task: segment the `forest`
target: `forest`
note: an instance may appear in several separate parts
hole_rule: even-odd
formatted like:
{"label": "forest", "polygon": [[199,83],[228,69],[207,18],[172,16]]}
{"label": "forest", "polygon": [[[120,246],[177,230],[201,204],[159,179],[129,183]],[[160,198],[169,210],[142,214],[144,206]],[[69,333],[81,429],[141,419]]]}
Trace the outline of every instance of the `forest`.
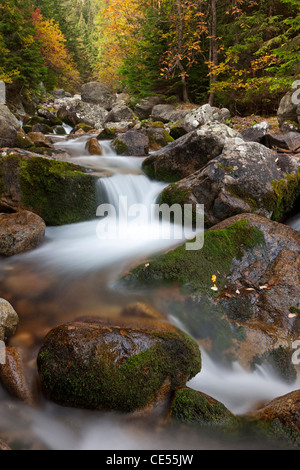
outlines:
{"label": "forest", "polygon": [[125,91],[138,98],[161,94],[171,102],[213,103],[241,114],[253,113],[270,114],[276,111],[280,97],[287,91],[300,72],[300,4],[298,0],[59,0],[0,0],[0,80],[6,81],[10,94],[32,95],[40,92],[42,83],[48,92],[60,87],[75,93],[85,81],[95,80],[111,86],[118,92]]}

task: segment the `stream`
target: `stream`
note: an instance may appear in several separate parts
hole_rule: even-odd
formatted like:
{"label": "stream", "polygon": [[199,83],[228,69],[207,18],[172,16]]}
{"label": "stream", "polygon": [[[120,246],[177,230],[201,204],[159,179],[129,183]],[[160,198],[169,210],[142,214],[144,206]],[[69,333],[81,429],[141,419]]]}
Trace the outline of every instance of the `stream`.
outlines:
{"label": "stream", "polygon": [[[70,153],[75,164],[80,164],[96,174],[100,171],[107,170],[111,176],[98,179],[97,188],[99,199],[116,208],[118,237],[104,237],[108,219],[99,217],[91,221],[59,227],[47,227],[44,243],[33,251],[1,261],[0,270],[2,297],[11,302],[20,317],[20,325],[12,344],[22,348],[28,362],[34,364],[39,347],[46,333],[53,327],[84,315],[91,315],[117,317],[122,307],[132,302],[141,301],[156,306],[150,292],[123,292],[115,284],[121,274],[150,255],[167,250],[193,238],[195,234],[184,232],[180,241],[170,228],[170,223],[156,219],[153,213],[153,205],[166,184],[149,180],[141,170],[143,157],[117,156],[108,141],[101,142],[104,156],[91,156],[86,150],[87,136],[74,139],[63,138],[55,145]],[[204,449],[245,448],[245,442],[228,442],[206,433],[200,436],[194,431],[181,433],[180,426],[163,429],[151,420],[130,420],[113,413],[104,413],[67,409],[45,401],[37,408],[28,407],[12,399],[0,387],[0,436],[12,436],[17,448],[63,450]],[[220,401],[235,414],[245,413],[259,402],[268,401],[299,388],[299,383],[289,384],[281,381],[264,365],[251,372],[244,371],[237,363],[230,370],[212,361],[206,352],[202,351],[203,364],[202,370],[188,385],[193,388],[204,392]],[[130,206],[140,204],[147,208],[151,219],[125,220],[120,198]],[[300,215],[289,222],[296,230],[300,230]],[[172,316],[168,319],[184,330],[185,326]],[[246,447],[250,448],[257,443],[247,442]]]}

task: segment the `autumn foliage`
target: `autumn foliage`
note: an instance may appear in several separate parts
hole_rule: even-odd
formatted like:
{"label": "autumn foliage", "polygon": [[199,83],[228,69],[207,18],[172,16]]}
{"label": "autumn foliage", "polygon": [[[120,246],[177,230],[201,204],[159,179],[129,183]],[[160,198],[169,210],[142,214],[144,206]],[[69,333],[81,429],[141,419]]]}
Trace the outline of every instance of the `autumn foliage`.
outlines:
{"label": "autumn foliage", "polygon": [[33,22],[36,28],[36,32],[35,39],[40,41],[41,46],[40,50],[47,68],[51,70],[53,74],[57,77],[57,80],[62,86],[67,84],[68,88],[76,88],[80,80],[79,73],[73,60],[66,47],[66,38],[60,30],[58,25],[53,19],[49,20],[43,18],[40,9],[33,10],[32,16]]}

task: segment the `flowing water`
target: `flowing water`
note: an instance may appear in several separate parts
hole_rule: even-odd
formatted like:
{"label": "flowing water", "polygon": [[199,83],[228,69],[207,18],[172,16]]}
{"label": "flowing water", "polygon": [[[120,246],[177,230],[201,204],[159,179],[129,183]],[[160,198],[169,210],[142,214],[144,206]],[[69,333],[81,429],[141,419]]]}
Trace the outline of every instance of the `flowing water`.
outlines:
{"label": "flowing water", "polygon": [[[148,256],[176,246],[196,235],[191,231],[181,233],[181,241],[174,234],[174,226],[155,217],[153,206],[166,184],[150,181],[141,171],[143,158],[116,156],[108,140],[102,143],[104,156],[92,156],[86,151],[87,136],[74,139],[61,138],[56,145],[72,155],[73,161],[84,166],[96,174],[100,171],[107,170],[109,176],[99,179],[97,188],[99,200],[112,205],[117,210],[111,224],[109,217],[97,217],[91,221],[59,227],[47,227],[45,243],[33,251],[1,261],[0,276],[3,297],[10,301],[20,316],[20,326],[12,344],[22,347],[29,362],[35,367],[36,354],[46,332],[53,327],[82,315],[117,316],[122,307],[133,301],[143,301],[156,305],[149,292],[124,292],[116,287],[115,282],[124,271],[137,264]],[[157,429],[157,425],[139,420],[129,420],[119,415],[66,409],[44,401],[38,409],[32,409],[10,399],[4,390],[0,389],[0,436],[14,436],[20,448],[79,449],[183,449],[240,448],[238,443],[226,442],[206,433],[200,436],[192,431],[181,432],[181,427]],[[223,403],[235,414],[245,413],[261,401],[265,402],[299,388],[299,382],[290,385],[280,381],[267,366],[261,366],[251,373],[244,370],[236,363],[229,370],[216,363],[202,350],[203,363],[202,370],[188,385],[195,389],[207,393]],[[126,208],[137,204],[147,208],[147,218],[132,217],[129,221],[124,216]],[[290,222],[298,231],[300,216]],[[170,316],[170,321],[185,329],[185,325],[179,324],[177,318]],[[116,231],[108,231],[115,225]],[[250,442],[245,446],[252,448]],[[106,231],[110,236],[105,237]]]}

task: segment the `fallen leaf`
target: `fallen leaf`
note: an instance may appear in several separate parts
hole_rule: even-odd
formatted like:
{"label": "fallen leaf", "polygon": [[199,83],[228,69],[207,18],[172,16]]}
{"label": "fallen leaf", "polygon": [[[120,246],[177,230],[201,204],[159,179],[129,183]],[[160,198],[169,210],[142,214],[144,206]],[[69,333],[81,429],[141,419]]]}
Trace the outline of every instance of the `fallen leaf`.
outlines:
{"label": "fallen leaf", "polygon": [[213,285],[215,286],[211,287],[211,290],[215,291],[219,291],[218,290],[217,286]]}
{"label": "fallen leaf", "polygon": [[217,279],[216,275],[212,275],[212,281],[215,285],[215,283]]}
{"label": "fallen leaf", "polygon": [[255,291],[255,289],[253,288],[246,288],[247,291]]}
{"label": "fallen leaf", "polygon": [[150,264],[148,263],[144,265],[146,266],[144,267],[149,267]]}
{"label": "fallen leaf", "polygon": [[226,293],[225,292],[225,297],[230,298],[232,297],[230,294]]}
{"label": "fallen leaf", "polygon": [[258,287],[262,290],[265,289],[269,289],[271,288],[267,285],[265,285]]}
{"label": "fallen leaf", "polygon": [[298,315],[294,313],[290,313],[288,316],[288,318],[292,318],[291,319],[296,317]]}
{"label": "fallen leaf", "polygon": [[240,291],[238,290],[236,290],[236,294],[240,294]]}

